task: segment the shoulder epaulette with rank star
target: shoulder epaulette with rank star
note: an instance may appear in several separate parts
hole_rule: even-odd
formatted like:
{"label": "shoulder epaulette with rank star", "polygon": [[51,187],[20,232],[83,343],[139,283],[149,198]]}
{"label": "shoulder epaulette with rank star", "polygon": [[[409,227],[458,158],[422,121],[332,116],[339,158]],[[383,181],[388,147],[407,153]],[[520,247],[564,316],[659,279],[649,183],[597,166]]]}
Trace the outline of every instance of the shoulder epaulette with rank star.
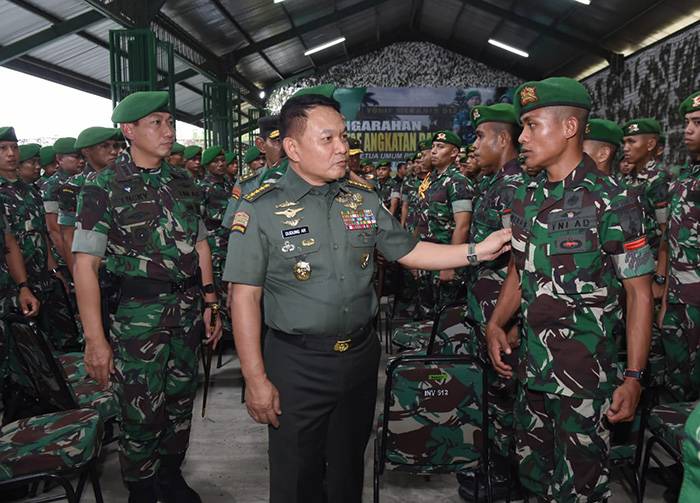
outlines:
{"label": "shoulder epaulette with rank star", "polygon": [[254,178],[258,173],[257,171],[251,171],[242,176],[238,179],[240,183],[245,182]]}
{"label": "shoulder epaulette with rank star", "polygon": [[369,192],[374,192],[374,187],[371,186],[371,185],[355,181],[356,180],[347,180],[347,184],[354,187],[360,188]]}
{"label": "shoulder epaulette with rank star", "polygon": [[249,193],[242,198],[249,202],[254,201],[264,194],[276,188],[276,184],[263,184],[258,188]]}

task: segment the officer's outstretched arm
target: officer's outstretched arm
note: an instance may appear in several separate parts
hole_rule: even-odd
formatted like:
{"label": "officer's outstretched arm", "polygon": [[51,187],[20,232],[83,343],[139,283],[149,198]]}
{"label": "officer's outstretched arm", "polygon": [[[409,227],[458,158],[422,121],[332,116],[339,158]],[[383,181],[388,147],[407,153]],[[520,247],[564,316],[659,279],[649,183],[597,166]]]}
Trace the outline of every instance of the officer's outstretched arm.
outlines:
{"label": "officer's outstretched arm", "polygon": [[[398,260],[401,265],[410,269],[437,270],[452,269],[470,265],[468,258],[470,244],[461,244],[449,245],[426,242],[421,241],[410,252]],[[510,249],[511,229],[502,229],[492,233],[483,241],[473,246],[478,261],[485,261],[492,260]]]}
{"label": "officer's outstretched arm", "polygon": [[101,312],[101,297],[98,278],[98,273],[101,262],[101,257],[84,253],[74,253],[74,259],[73,276],[75,284],[77,300],[86,343],[84,357],[86,369],[91,377],[95,378],[103,387],[109,386],[110,374],[114,372],[114,368],[111,348],[105,337]]}
{"label": "officer's outstretched arm", "polygon": [[261,349],[261,309],[262,287],[243,284],[234,283],[232,288],[233,296],[231,314],[235,343],[241,366],[241,370],[246,382],[246,406],[251,417],[257,422],[278,427],[279,423],[277,416],[281,415],[279,392],[266,376]]}
{"label": "officer's outstretched arm", "polygon": [[[637,370],[645,369],[647,362],[650,345],[653,307],[653,300],[651,288],[651,275],[645,275],[622,280],[625,289],[627,309],[626,316],[627,368]],[[634,418],[635,412],[641,393],[641,383],[635,378],[625,378],[624,382],[615,390],[610,408],[607,415],[610,422],[630,421]]]}

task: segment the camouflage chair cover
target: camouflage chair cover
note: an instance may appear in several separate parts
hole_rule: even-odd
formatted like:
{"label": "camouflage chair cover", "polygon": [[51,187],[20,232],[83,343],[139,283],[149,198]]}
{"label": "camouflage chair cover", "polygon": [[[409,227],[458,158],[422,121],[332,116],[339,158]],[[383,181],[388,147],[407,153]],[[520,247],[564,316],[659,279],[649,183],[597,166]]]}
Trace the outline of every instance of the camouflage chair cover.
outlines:
{"label": "camouflage chair cover", "polygon": [[473,332],[465,322],[467,307],[464,303],[453,303],[442,307],[436,314],[437,323],[437,329],[433,331],[436,321],[412,322],[407,323],[395,329],[392,334],[391,344],[397,346],[400,351],[425,352],[432,333],[435,332],[436,354],[474,354],[468,346],[468,342],[471,338]]}
{"label": "camouflage chair cover", "polygon": [[679,466],[682,462],[682,445],[685,438],[684,427],[691,413],[700,402],[682,402],[656,405],[649,413],[647,421],[648,430],[651,435],[647,442],[640,477],[641,481],[640,496],[643,501],[646,477],[650,459],[654,459],[655,463],[660,466],[664,465],[660,459],[653,452],[654,445],[658,444]]}
{"label": "camouflage chair cover", "polygon": [[55,354],[55,356],[61,365],[68,381],[72,383],[80,381],[84,379],[89,378],[84,363],[84,353],[80,352],[69,352],[71,353]]}
{"label": "camouflage chair cover", "polygon": [[18,359],[26,378],[31,381],[39,401],[47,407],[47,411],[68,410],[79,408],[94,408],[99,412],[103,421],[108,422],[115,419],[118,414],[118,405],[111,391],[102,389],[98,383],[91,379],[86,379],[70,382],[67,377],[61,365],[54,356],[44,335],[38,330],[33,322],[20,317],[10,317],[8,321],[9,333],[17,352]]}
{"label": "camouflage chair cover", "polygon": [[[374,494],[376,503],[379,497],[379,478],[385,468],[420,474],[454,472],[477,466],[485,467],[487,487],[491,487],[488,469],[488,443],[483,432],[488,428],[488,407],[486,401],[486,373],[482,362],[473,357],[461,355],[407,355],[403,354],[392,360],[388,365],[384,409],[380,416],[374,448]],[[480,483],[477,476],[474,483]]]}
{"label": "camouflage chair cover", "polygon": [[[103,428],[98,412],[90,409],[77,409],[69,411],[53,413],[22,419],[8,424],[0,428],[0,495],[4,486],[48,479],[59,483],[64,489],[68,500],[77,502],[80,498],[87,475],[91,477],[96,501],[103,502],[99,484],[99,478],[92,462],[99,457]],[[77,487],[75,491],[64,475],[81,472]]]}

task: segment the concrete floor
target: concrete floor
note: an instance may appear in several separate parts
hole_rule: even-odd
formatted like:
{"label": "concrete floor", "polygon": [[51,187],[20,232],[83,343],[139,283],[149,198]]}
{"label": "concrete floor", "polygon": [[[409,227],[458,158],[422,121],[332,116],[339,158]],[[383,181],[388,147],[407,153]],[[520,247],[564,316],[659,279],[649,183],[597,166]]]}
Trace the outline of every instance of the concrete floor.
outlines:
{"label": "concrete floor", "polygon": [[[206,418],[201,417],[201,388],[197,398],[190,445],[184,471],[187,480],[200,494],[205,503],[261,503],[267,501],[268,494],[267,441],[266,428],[253,422],[240,402],[242,378],[237,360],[230,350],[224,355],[224,367],[213,371],[213,386],[210,390]],[[457,494],[457,485],[453,475],[432,476],[428,479],[390,471],[382,478],[381,501],[385,503],[457,503],[462,501]],[[103,451],[103,458],[101,482],[105,501],[109,503],[126,501],[127,493],[120,479],[116,445],[112,444]],[[613,496],[609,503],[633,502],[633,497],[617,476],[613,484]],[[372,456],[370,443],[367,454],[364,501],[372,502]],[[652,502],[662,502],[663,488],[649,481],[645,501]],[[91,486],[87,487],[82,501],[94,502]],[[384,372],[380,366],[380,390],[383,386]]]}

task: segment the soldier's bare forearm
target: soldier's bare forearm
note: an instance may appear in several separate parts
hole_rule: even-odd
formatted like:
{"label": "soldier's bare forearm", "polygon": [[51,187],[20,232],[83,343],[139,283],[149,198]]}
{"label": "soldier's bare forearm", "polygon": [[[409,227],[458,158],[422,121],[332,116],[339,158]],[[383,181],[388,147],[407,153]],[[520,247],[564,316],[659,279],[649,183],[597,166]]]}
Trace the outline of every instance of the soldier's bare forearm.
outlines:
{"label": "soldier's bare forearm", "polygon": [[518,275],[512,257],[508,266],[507,275],[502,285],[494,311],[488,322],[503,328],[513,317],[519,310],[521,301],[521,292]]}
{"label": "soldier's bare forearm", "polygon": [[455,224],[455,228],[452,235],[451,240],[451,244],[462,244],[467,242],[468,233],[471,220],[471,212],[461,212],[454,214]]}
{"label": "soldier's bare forearm", "polygon": [[622,280],[625,288],[627,301],[626,324],[627,356],[627,367],[631,369],[642,369],[646,367],[650,345],[653,310],[653,300],[651,288],[651,279],[649,275]]}
{"label": "soldier's bare forearm", "polygon": [[101,309],[101,296],[98,278],[98,272],[101,260],[101,258],[82,253],[76,253],[72,272],[74,280],[78,307],[84,331],[85,338],[87,342],[102,341],[106,339],[102,322]]}
{"label": "soldier's bare forearm", "polygon": [[247,382],[255,383],[266,378],[261,348],[261,309],[262,287],[239,284],[234,283],[232,288],[231,315],[236,348],[241,364],[242,373]]}

